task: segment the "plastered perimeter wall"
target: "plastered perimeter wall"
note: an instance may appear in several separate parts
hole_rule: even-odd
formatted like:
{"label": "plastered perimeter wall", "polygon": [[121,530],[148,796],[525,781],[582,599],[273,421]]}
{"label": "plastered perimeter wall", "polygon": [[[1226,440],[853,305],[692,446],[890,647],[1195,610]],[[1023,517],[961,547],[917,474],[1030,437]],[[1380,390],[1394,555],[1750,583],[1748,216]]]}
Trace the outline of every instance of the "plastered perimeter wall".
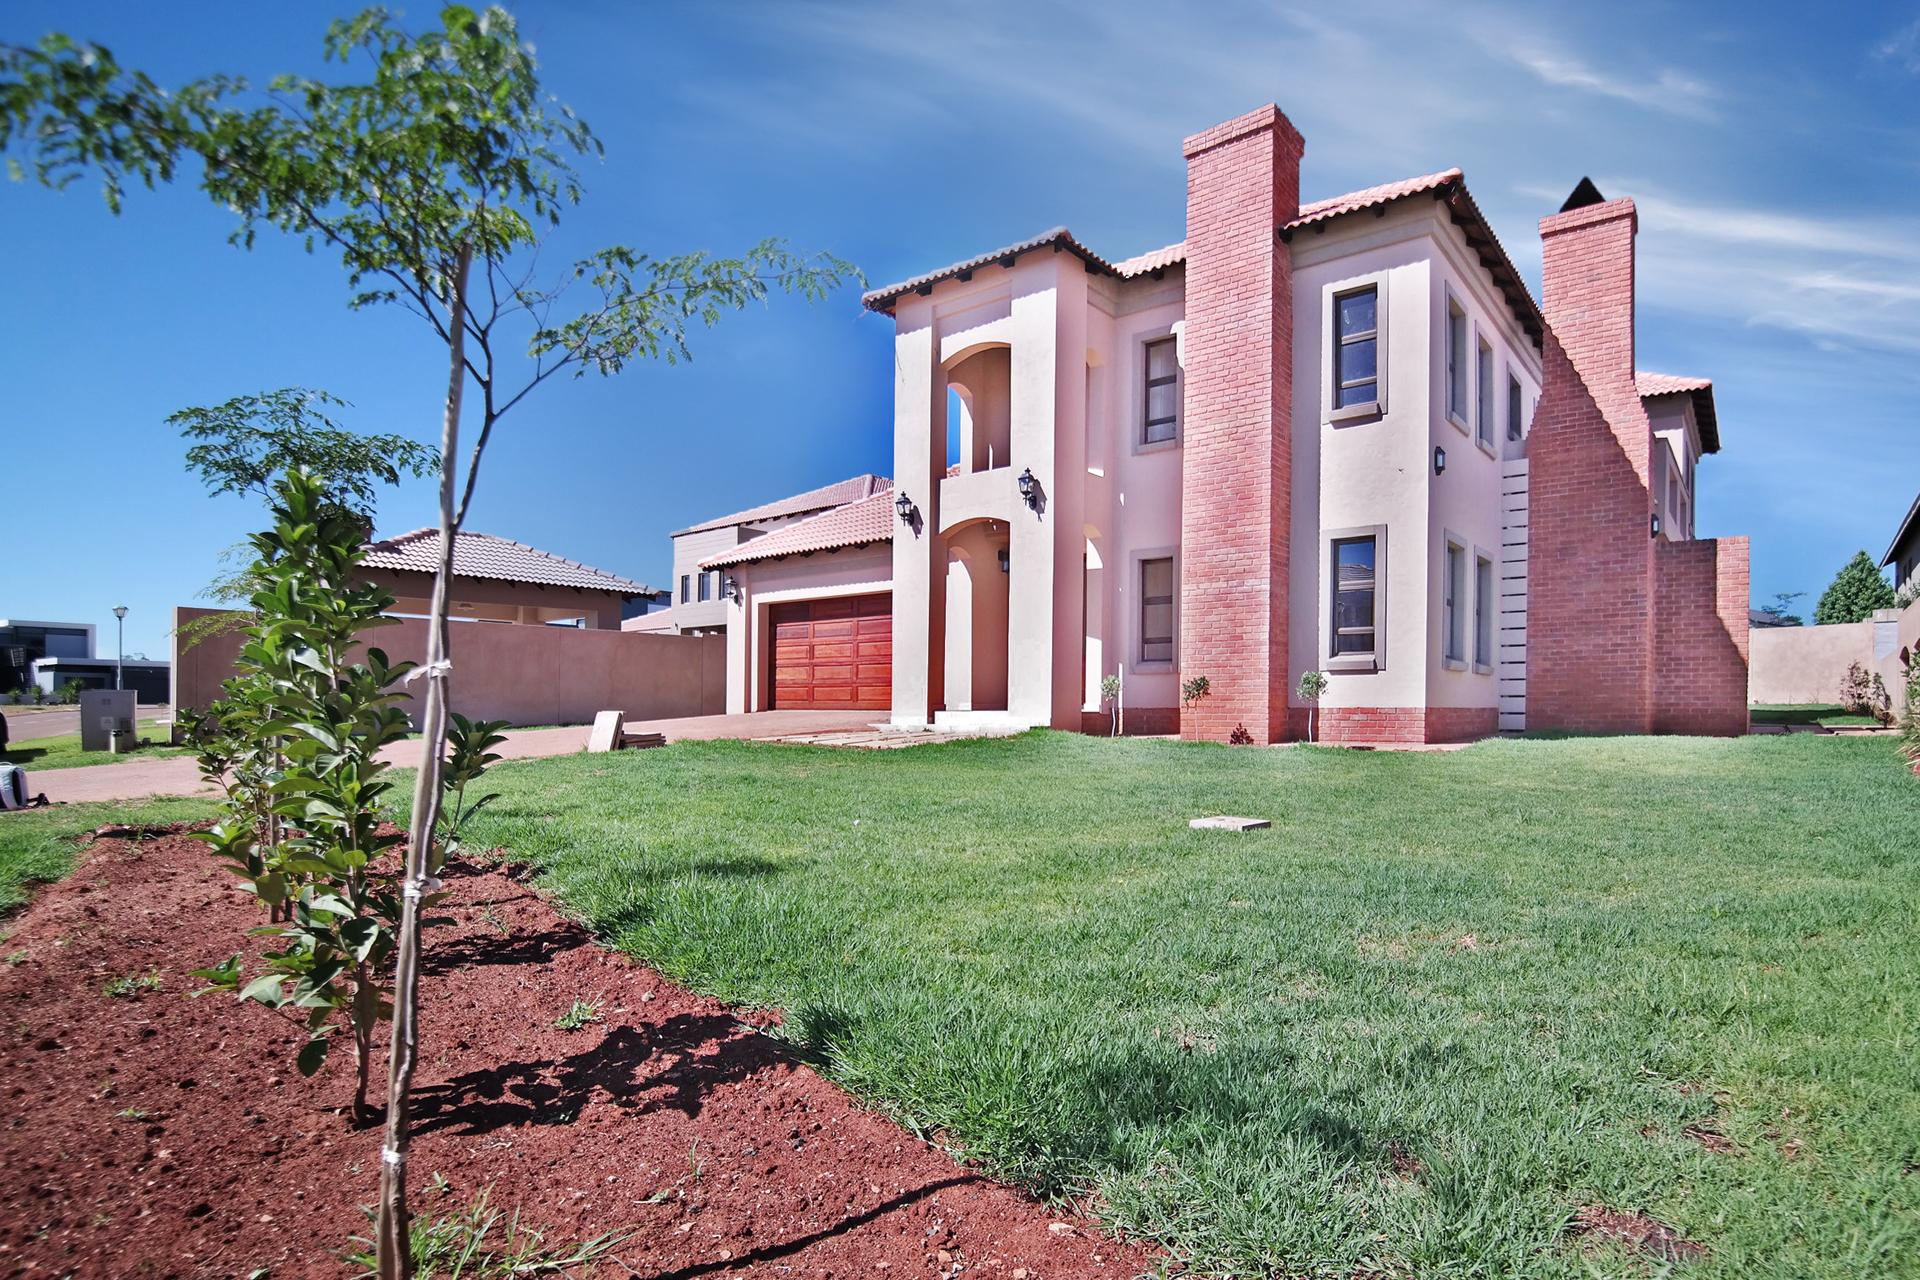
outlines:
{"label": "plastered perimeter wall", "polygon": [[[600,709],[617,709],[629,720],[720,714],[725,708],[726,638],[454,621],[450,626],[452,709],[472,718],[505,719],[516,725],[588,724]],[[173,706],[204,707],[219,696],[245,638],[240,632],[223,633],[182,649],[179,631],[184,624],[219,611],[177,606],[173,647]],[[367,642],[382,648],[392,661],[425,659],[427,622],[409,617],[367,633]],[[416,681],[404,706],[417,726],[424,703],[424,685]]]}

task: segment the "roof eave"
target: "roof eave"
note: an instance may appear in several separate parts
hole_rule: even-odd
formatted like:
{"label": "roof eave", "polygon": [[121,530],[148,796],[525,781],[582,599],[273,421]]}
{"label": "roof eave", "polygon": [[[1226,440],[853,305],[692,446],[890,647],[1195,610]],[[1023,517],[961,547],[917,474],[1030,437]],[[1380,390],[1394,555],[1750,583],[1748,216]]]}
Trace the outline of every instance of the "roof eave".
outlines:
{"label": "roof eave", "polygon": [[1898,549],[1915,527],[1916,521],[1920,521],[1920,495],[1916,495],[1878,567],[1883,567],[1894,562]]}
{"label": "roof eave", "polygon": [[1016,242],[1003,248],[871,291],[862,296],[862,306],[877,313],[891,313],[898,299],[910,293],[929,296],[937,285],[956,278],[969,279],[974,271],[995,265],[1009,270],[1022,255],[1038,251],[1069,252],[1080,258],[1088,273],[1119,278],[1119,274],[1111,264],[1076,239],[1067,227],[1059,226],[1028,240]]}

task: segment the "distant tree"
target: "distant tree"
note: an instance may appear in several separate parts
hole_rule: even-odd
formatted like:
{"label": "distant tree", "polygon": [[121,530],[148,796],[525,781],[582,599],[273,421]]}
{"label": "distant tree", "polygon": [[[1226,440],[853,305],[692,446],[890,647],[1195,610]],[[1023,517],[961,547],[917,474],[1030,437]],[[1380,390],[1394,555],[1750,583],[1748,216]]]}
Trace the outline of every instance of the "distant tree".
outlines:
{"label": "distant tree", "polygon": [[1816,607],[1814,621],[1818,626],[1866,621],[1876,610],[1894,607],[1895,592],[1866,550],[1861,550],[1842,568],[1822,595]]}
{"label": "distant tree", "polygon": [[1761,611],[1773,618],[1777,626],[1804,626],[1804,620],[1800,615],[1790,612],[1793,603],[1805,594],[1804,592],[1780,592],[1775,595],[1772,603],[1762,607]]}
{"label": "distant tree", "polygon": [[[445,361],[439,484],[439,560],[429,612],[422,764],[414,780],[403,906],[395,943],[394,1016],[376,1234],[379,1275],[385,1280],[411,1273],[406,1190],[409,1093],[417,1052],[419,913],[439,811],[449,716],[448,608],[454,541],[469,512],[484,451],[499,420],[556,374],[614,374],[633,361],[687,359],[689,332],[780,291],[818,300],[860,273],[829,255],[802,255],[771,239],[728,259],[697,252],[658,258],[621,245],[600,250],[542,279],[543,236],[583,194],[572,160],[602,152],[586,123],[541,91],[533,56],[506,10],[449,5],[436,28],[412,35],[380,7],[329,25],[324,53],[344,70],[326,80],[280,75],[261,93],[241,78],[217,74],[170,89],[120,65],[109,50],[52,34],[31,48],[0,45],[0,150],[24,150],[28,164],[9,156],[11,171],[57,187],[97,172],[109,207],[118,212],[127,184],[171,182],[191,163],[209,199],[239,219],[230,241],[248,247],[263,226],[341,256],[355,308],[392,304],[415,316],[435,338]],[[470,388],[478,422],[462,467],[461,432]]]}

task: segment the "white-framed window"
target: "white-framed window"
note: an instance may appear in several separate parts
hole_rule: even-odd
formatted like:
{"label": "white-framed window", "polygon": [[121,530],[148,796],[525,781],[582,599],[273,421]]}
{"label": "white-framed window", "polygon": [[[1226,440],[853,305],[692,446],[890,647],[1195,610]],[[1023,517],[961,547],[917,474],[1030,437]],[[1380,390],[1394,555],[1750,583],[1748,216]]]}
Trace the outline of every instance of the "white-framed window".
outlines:
{"label": "white-framed window", "polygon": [[1179,382],[1178,341],[1173,334],[1150,339],[1143,344],[1142,353],[1143,378],[1139,442],[1143,444],[1160,444],[1174,441],[1178,434],[1181,391]]}
{"label": "white-framed window", "polygon": [[1464,666],[1464,622],[1467,605],[1466,550],[1464,545],[1449,536],[1445,543],[1441,585],[1442,599],[1442,657],[1445,665],[1456,668]]}
{"label": "white-framed window", "polygon": [[691,575],[681,574],[679,581],[679,601],[683,604],[689,603],[691,599]]}
{"label": "white-framed window", "polygon": [[1474,665],[1477,672],[1490,673],[1494,662],[1494,621],[1497,608],[1495,561],[1485,552],[1476,550],[1473,624],[1474,628]]}
{"label": "white-framed window", "polygon": [[1517,442],[1523,440],[1525,427],[1522,384],[1510,371],[1507,380],[1507,416],[1506,439],[1511,442]]}
{"label": "white-framed window", "polygon": [[1325,572],[1328,585],[1328,632],[1325,643],[1325,667],[1332,672],[1377,671],[1384,668],[1386,553],[1386,526],[1372,526],[1328,531],[1325,537]]}
{"label": "white-framed window", "polygon": [[1157,555],[1138,559],[1138,662],[1142,664],[1172,664],[1174,657],[1175,635],[1175,561],[1171,555]]}
{"label": "white-framed window", "polygon": [[1446,406],[1448,417],[1463,430],[1467,428],[1469,408],[1468,380],[1470,375],[1468,338],[1469,328],[1466,313],[1450,293],[1447,298],[1447,314],[1445,360],[1446,378]]}
{"label": "white-framed window", "polygon": [[705,570],[698,574],[698,584],[697,589],[699,602],[707,602],[712,598],[711,585],[713,575]]}
{"label": "white-framed window", "polygon": [[1476,443],[1491,453],[1494,441],[1495,386],[1493,349],[1483,335],[1478,340],[1476,349],[1475,430]]}
{"label": "white-framed window", "polygon": [[1333,409],[1359,413],[1377,410],[1379,403],[1381,322],[1378,285],[1370,284],[1335,293],[1333,303],[1333,322],[1330,340],[1333,357]]}

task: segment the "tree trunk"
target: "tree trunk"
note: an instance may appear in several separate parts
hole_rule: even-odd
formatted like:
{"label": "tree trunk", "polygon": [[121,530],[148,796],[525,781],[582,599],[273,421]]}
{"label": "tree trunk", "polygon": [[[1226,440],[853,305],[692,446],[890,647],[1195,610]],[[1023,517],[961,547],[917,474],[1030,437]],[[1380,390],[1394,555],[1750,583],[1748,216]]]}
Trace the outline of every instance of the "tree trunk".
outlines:
{"label": "tree trunk", "polygon": [[380,1280],[404,1280],[412,1275],[405,1173],[408,1144],[409,1092],[416,1057],[420,904],[428,874],[430,843],[437,819],[445,741],[449,595],[455,534],[455,486],[458,438],[464,382],[465,296],[473,249],[463,244],[454,270],[449,311],[449,380],[441,442],[440,555],[430,607],[422,761],[416,778],[406,856],[404,894],[397,944],[385,1138],[381,1156],[380,1196],[376,1224],[378,1273]]}

